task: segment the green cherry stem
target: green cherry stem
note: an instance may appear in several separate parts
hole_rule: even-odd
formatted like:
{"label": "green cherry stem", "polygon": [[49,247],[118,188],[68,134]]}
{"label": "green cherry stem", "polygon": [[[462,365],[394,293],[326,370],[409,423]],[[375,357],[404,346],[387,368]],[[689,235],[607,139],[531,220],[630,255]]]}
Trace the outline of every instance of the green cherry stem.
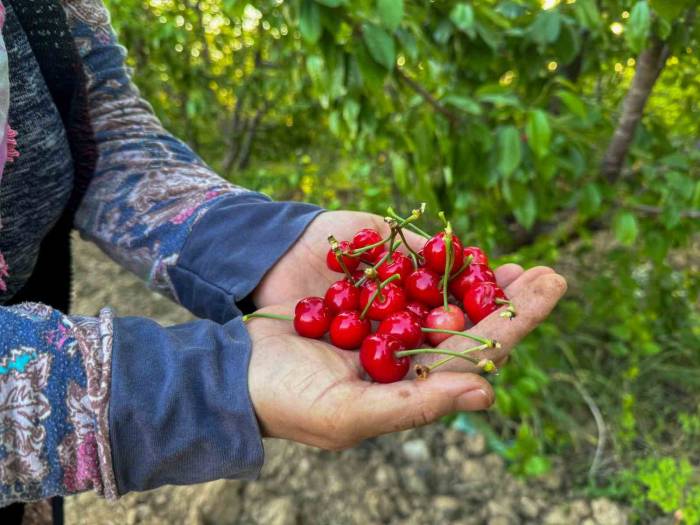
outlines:
{"label": "green cherry stem", "polygon": [[467,332],[463,332],[445,329],[440,329],[421,327],[421,331],[425,333],[441,333],[453,335],[467,338],[480,343],[488,348],[496,349],[501,348],[500,343],[494,340],[471,334]]}
{"label": "green cherry stem", "polygon": [[474,257],[473,255],[470,255],[466,257],[466,258],[460,269],[455,273],[450,276],[450,281],[451,281],[458,277],[471,263]]}
{"label": "green cherry stem", "polygon": [[289,321],[293,321],[293,317],[286,315],[275,314],[267,313],[255,312],[253,313],[244,315],[242,318],[243,322],[247,322],[251,319],[258,318],[262,318],[280,320]]}
{"label": "green cherry stem", "polygon": [[[374,270],[376,276],[376,271],[378,267],[386,261],[391,255],[392,251],[385,254],[375,265],[371,266],[365,270],[365,276],[359,279],[355,284],[356,287],[359,287],[365,283],[368,279],[367,271],[371,269]],[[396,241],[393,246],[394,246],[394,250],[399,247],[402,241]]]}
{"label": "green cherry stem", "polygon": [[[435,362],[428,366],[428,370],[431,371],[446,364],[455,358],[454,356],[449,356],[445,358]],[[463,355],[470,353],[478,351],[485,350],[487,345],[480,345],[464,350],[458,354]],[[479,364],[481,362],[472,358],[471,362],[475,364]]]}
{"label": "green cherry stem", "polygon": [[513,319],[516,315],[515,306],[510,300],[497,298],[495,300],[496,304],[501,305],[507,305],[507,308],[500,315],[501,317],[509,319]]}
{"label": "green cherry stem", "polygon": [[389,283],[396,280],[402,277],[398,274],[394,274],[378,285],[377,290],[375,290],[367,303],[361,312],[360,319],[364,320],[369,309],[378,296],[379,297],[383,288]]}
{"label": "green cherry stem", "polygon": [[411,222],[408,222],[408,218],[405,219],[398,215],[393,209],[394,208],[388,207],[387,212],[388,216],[400,222],[399,223],[402,227],[405,226],[427,239],[430,239],[431,237],[428,233],[424,231]]}
{"label": "green cherry stem", "polygon": [[409,356],[425,354],[436,354],[449,356],[451,358],[462,358],[476,365],[479,361],[478,360],[469,356],[464,353],[436,348],[420,348],[418,349],[407,350],[396,352],[394,355],[399,358]]}
{"label": "green cherry stem", "polygon": [[452,228],[450,223],[445,218],[444,212],[439,212],[440,218],[446,223],[443,240],[445,244],[446,255],[445,266],[445,272],[443,276],[442,289],[443,296],[444,310],[448,311],[449,307],[448,300],[448,285],[450,278],[450,273],[453,265],[452,242]]}
{"label": "green cherry stem", "polygon": [[364,247],[353,250],[348,254],[352,257],[357,257],[375,248],[383,245],[389,241],[390,237],[386,238],[382,240],[372,244],[364,246]]}
{"label": "green cherry stem", "polygon": [[345,274],[348,279],[352,282],[353,278],[352,274],[348,269],[343,260],[343,254],[339,246],[338,242],[333,235],[328,235],[328,241],[333,252],[339,265]]}
{"label": "green cherry stem", "polygon": [[414,269],[417,269],[417,262],[420,258],[420,256],[410,245],[406,239],[403,232],[402,227],[397,224],[396,229],[404,245],[405,246],[414,262]]}

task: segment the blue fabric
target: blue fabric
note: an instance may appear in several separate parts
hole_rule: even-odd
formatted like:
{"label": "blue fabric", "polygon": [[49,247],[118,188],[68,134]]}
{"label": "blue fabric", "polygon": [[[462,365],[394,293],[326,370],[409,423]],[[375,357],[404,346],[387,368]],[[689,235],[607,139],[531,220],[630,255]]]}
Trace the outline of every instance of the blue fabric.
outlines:
{"label": "blue fabric", "polygon": [[286,252],[304,231],[310,222],[323,210],[314,205],[292,202],[273,202],[261,194],[240,194],[222,196],[195,225],[180,254],[177,264],[168,270],[179,302],[198,316],[224,323],[241,314],[237,304],[248,296],[260,282],[265,274]]}
{"label": "blue fabric", "polygon": [[115,335],[112,365],[112,388],[109,419],[115,474],[119,494],[150,489],[166,484],[191,484],[222,478],[250,479],[256,477],[263,463],[263,449],[260,434],[247,389],[247,378],[251,343],[242,321],[238,319],[224,326],[203,320],[164,329],[152,321],[140,318],[121,318],[115,320]]}

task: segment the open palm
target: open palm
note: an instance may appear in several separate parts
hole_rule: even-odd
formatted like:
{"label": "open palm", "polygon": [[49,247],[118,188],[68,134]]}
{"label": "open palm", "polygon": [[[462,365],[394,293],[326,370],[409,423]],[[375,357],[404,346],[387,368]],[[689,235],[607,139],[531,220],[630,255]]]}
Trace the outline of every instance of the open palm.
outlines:
{"label": "open palm", "polygon": [[[368,437],[423,425],[453,411],[481,410],[489,407],[493,399],[493,390],[485,379],[473,373],[473,368],[463,360],[456,359],[439,372],[432,373],[427,380],[416,380],[411,377],[397,383],[386,385],[371,383],[365,378],[358,361],[358,353],[340,350],[325,342],[298,337],[289,322],[266,319],[253,319],[248,326],[253,345],[253,351],[249,373],[249,384],[252,401],[265,435],[288,439],[328,449],[346,448]],[[497,269],[497,278],[516,306],[519,315],[513,320],[503,319],[495,312],[470,329],[471,333],[498,340],[502,344],[500,350],[490,350],[484,355],[501,364],[517,343],[547,317],[567,288],[565,280],[548,268],[538,267],[524,272],[514,264]],[[294,302],[264,308],[267,313],[291,314]],[[465,348],[465,339],[455,336],[445,341],[441,346],[453,349]],[[319,289],[314,285],[310,288],[290,288],[290,293],[307,295]],[[428,357],[421,362],[429,362],[432,358]]]}

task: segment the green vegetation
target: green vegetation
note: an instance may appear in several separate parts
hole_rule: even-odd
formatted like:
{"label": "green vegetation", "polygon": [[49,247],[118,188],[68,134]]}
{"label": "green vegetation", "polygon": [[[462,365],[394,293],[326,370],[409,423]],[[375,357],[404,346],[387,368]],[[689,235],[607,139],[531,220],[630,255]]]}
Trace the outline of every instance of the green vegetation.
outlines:
{"label": "green vegetation", "polygon": [[233,0],[113,0],[113,18],[136,69],[136,80],[167,126],[190,143],[211,164],[231,180],[282,199],[310,200],[332,208],[344,207],[382,213],[389,203],[405,210],[424,200],[433,210],[445,209],[465,243],[479,243],[503,261],[555,265],[570,279],[571,291],[551,319],[521,345],[512,362],[500,375],[496,410],[481,422],[494,430],[492,438],[518,474],[539,475],[560,454],[582,488],[616,496],[635,506],[644,517],[681,510],[686,523],[698,523],[700,511],[700,318],[698,296],[700,289],[700,120],[700,15],[693,0],[545,0],[508,0],[417,2],[398,0],[311,0],[240,2]]}

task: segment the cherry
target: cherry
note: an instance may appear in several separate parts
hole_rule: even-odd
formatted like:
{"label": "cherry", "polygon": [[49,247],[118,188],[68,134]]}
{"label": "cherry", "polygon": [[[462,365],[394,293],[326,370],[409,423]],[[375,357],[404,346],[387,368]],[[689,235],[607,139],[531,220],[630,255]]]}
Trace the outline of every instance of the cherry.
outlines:
{"label": "cherry", "polygon": [[[462,310],[455,305],[448,305],[447,311],[442,305],[433,309],[424,320],[423,325],[425,328],[459,331],[464,330],[466,325],[464,314]],[[446,339],[450,337],[450,334],[440,333],[427,333],[426,335],[429,342],[434,346],[436,346]]]}
{"label": "cherry", "polygon": [[[381,321],[390,315],[400,310],[403,310],[406,304],[406,298],[404,290],[393,282],[386,284],[379,294],[368,308],[367,315],[369,319]],[[377,289],[378,285],[375,281],[369,281],[362,286],[360,297],[360,308],[364,309]]]}
{"label": "cherry", "polygon": [[464,296],[464,307],[467,314],[472,323],[476,324],[502,306],[497,303],[497,299],[507,300],[505,293],[498,285],[492,282],[477,283],[468,290]]}
{"label": "cherry", "polygon": [[332,321],[330,327],[330,340],[334,346],[347,350],[353,350],[357,349],[361,346],[362,342],[371,332],[371,324],[369,320],[360,318],[360,313],[356,311],[345,311],[338,314]]}
{"label": "cherry", "polygon": [[[400,276],[402,282],[406,282],[406,280],[413,270],[413,266],[409,257],[399,252],[394,252],[390,257],[377,268],[377,272],[379,277],[382,281],[396,274]],[[384,256],[385,251],[380,258]]]}
{"label": "cherry", "polygon": [[398,381],[404,378],[408,373],[410,366],[410,357],[396,358],[395,353],[403,349],[401,342],[397,339],[389,335],[383,334],[374,334],[365,338],[360,349],[360,361],[363,367],[368,374],[374,381],[382,383],[390,383]]}
{"label": "cherry", "polygon": [[377,334],[383,334],[390,335],[398,339],[406,349],[419,348],[424,338],[418,318],[413,314],[406,310],[402,310],[391,315],[382,321],[377,330]]}
{"label": "cherry", "polygon": [[440,288],[440,283],[441,279],[439,275],[425,268],[421,268],[411,273],[405,281],[405,288],[409,298],[420,302],[431,307],[439,306],[443,301],[443,297]]}
{"label": "cherry", "polygon": [[[440,232],[427,241],[424,247],[425,266],[429,269],[441,275],[445,274],[446,252],[446,248],[444,238],[446,232]],[[457,236],[453,234],[451,243],[453,258],[453,263],[451,273],[458,271],[462,265],[463,259],[463,248],[461,242]]]}
{"label": "cherry", "polygon": [[475,284],[481,282],[496,282],[496,277],[493,271],[486,265],[472,263],[464,271],[450,282],[449,286],[449,290],[456,298],[462,298],[469,288]]}
{"label": "cherry", "polygon": [[468,247],[464,247],[463,252],[465,261],[468,256],[472,256],[470,264],[480,264],[488,266],[489,262],[488,258],[484,251],[481,248],[473,246]]}
{"label": "cherry", "polygon": [[[358,231],[354,236],[350,244],[353,250],[357,250],[381,241],[382,239],[381,235],[375,230],[367,228]],[[381,257],[384,251],[384,247],[381,244],[365,252],[360,256],[362,260],[372,263],[376,263]]]}
{"label": "cherry", "polygon": [[330,313],[334,315],[344,311],[358,310],[359,306],[359,300],[360,292],[347,278],[336,282],[331,285],[326,292],[325,297],[325,302],[329,309]]}
{"label": "cherry", "polygon": [[[354,284],[356,283],[365,276],[364,270],[360,269],[359,269],[352,271],[352,283]],[[349,281],[348,277],[346,275],[345,280]]]}
{"label": "cherry", "polygon": [[299,335],[309,338],[321,338],[327,331],[329,327],[331,319],[329,310],[321,297],[308,297],[299,301],[295,308],[295,314],[293,323],[296,331]]}
{"label": "cherry", "polygon": [[[359,265],[361,261],[359,257],[352,257],[346,254],[352,250],[349,241],[343,241],[339,243],[339,247],[342,254],[341,258],[349,272],[353,272]],[[333,250],[329,249],[326,256],[326,261],[328,268],[339,273],[344,273],[343,269],[340,265]]]}
{"label": "cherry", "polygon": [[406,304],[405,310],[415,315],[421,324],[425,318],[429,313],[429,308],[424,304],[418,301],[411,301]]}

